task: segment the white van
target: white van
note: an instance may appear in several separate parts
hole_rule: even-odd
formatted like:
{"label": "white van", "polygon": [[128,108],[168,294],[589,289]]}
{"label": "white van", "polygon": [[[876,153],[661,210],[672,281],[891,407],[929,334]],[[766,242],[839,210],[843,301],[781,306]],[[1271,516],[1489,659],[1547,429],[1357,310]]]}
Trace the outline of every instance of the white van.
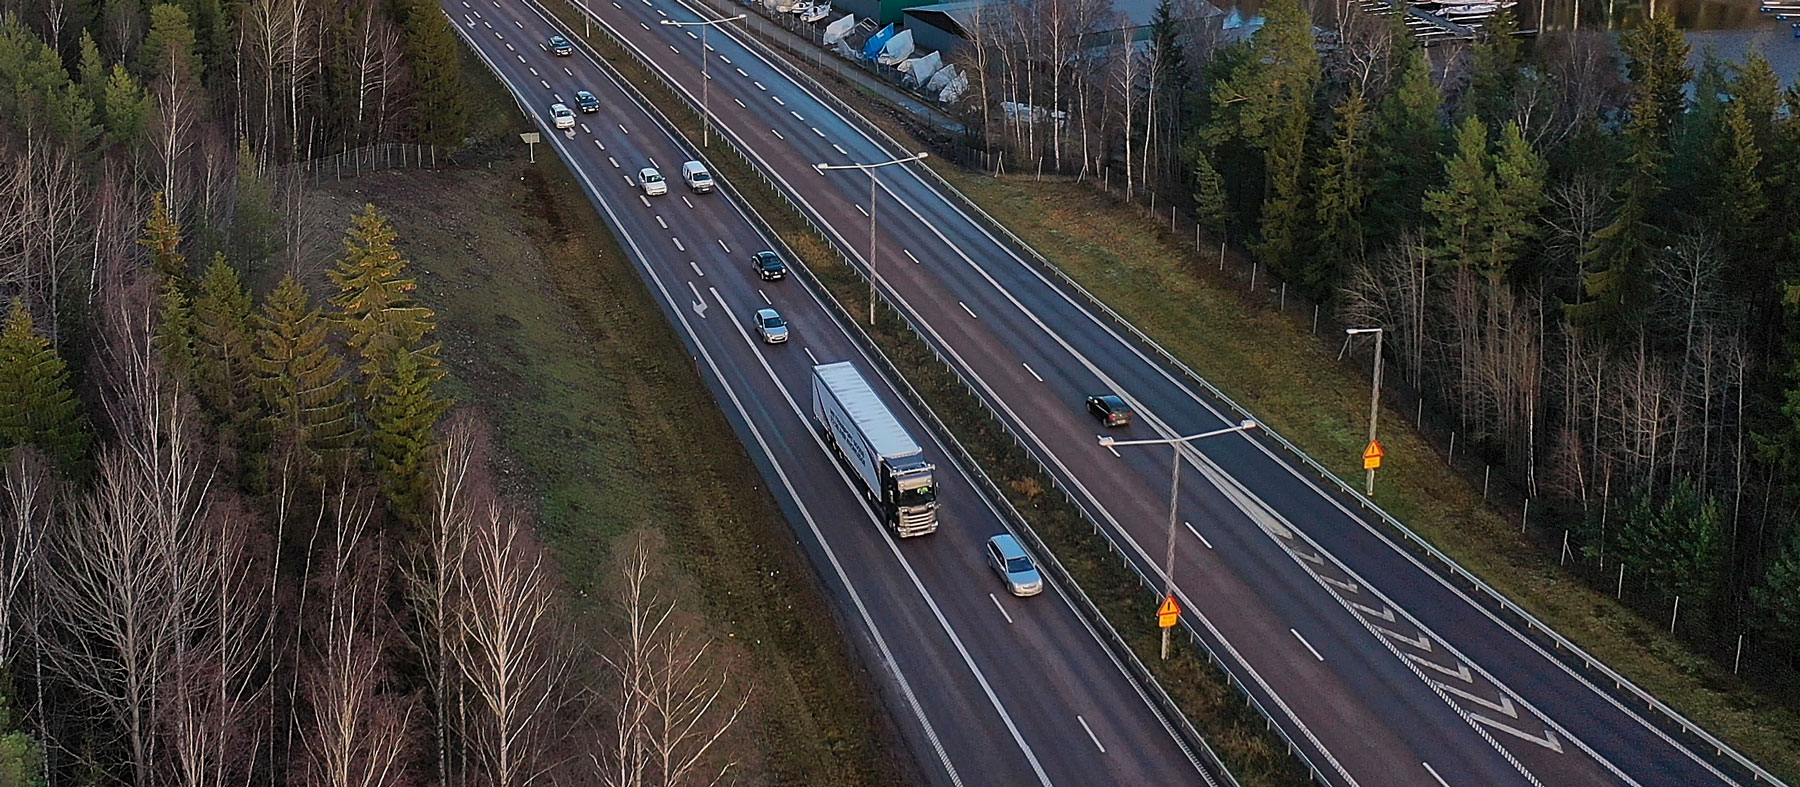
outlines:
{"label": "white van", "polygon": [[692,191],[698,193],[712,192],[714,186],[714,182],[712,177],[700,161],[688,161],[682,167],[682,178]]}

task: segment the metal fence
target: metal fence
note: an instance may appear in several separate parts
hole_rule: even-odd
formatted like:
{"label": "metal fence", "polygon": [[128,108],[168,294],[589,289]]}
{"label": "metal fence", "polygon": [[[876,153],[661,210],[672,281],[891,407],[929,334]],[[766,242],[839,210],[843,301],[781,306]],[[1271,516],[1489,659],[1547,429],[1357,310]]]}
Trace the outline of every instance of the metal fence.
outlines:
{"label": "metal fence", "polygon": [[311,180],[315,185],[328,175],[338,181],[346,177],[357,177],[370,172],[399,168],[423,168],[436,169],[442,164],[451,163],[448,156],[441,158],[437,146],[406,143],[377,143],[287,165],[280,168],[283,175]]}

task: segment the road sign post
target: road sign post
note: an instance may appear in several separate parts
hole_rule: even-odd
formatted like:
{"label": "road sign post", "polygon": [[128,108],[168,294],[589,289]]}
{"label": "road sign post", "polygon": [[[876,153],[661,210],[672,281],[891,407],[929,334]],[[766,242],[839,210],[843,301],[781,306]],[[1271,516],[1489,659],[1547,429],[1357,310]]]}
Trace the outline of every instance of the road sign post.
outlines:
{"label": "road sign post", "polygon": [[1174,595],[1170,593],[1165,598],[1157,612],[1158,625],[1162,630],[1161,658],[1166,661],[1169,655],[1171,631],[1178,624],[1181,608]]}
{"label": "road sign post", "polygon": [[540,132],[525,132],[520,134],[521,139],[528,145],[528,151],[530,158],[530,163],[535,163],[535,150],[534,146],[541,141]]}

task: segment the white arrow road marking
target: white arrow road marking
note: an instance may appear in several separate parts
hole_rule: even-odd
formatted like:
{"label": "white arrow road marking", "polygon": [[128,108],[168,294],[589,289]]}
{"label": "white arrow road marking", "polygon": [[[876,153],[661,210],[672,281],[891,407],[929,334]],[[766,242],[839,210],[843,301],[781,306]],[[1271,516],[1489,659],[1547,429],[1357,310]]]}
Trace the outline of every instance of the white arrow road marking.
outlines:
{"label": "white arrow road marking", "polygon": [[1319,580],[1340,590],[1347,593],[1358,593],[1358,587],[1355,583],[1341,581],[1319,574],[1315,574]]}
{"label": "white arrow road marking", "polygon": [[988,594],[998,609],[1009,624],[1013,624],[1013,620],[993,593]]}
{"label": "white arrow road marking", "polygon": [[1197,539],[1198,539],[1209,549],[1213,549],[1213,545],[1190,523],[1185,521],[1183,523]]}
{"label": "white arrow road marking", "polygon": [[1552,730],[1545,729],[1543,737],[1534,736],[1478,714],[1470,713],[1469,717],[1473,720],[1495,729],[1536,744],[1558,753],[1563,753],[1563,748]]}
{"label": "white arrow road marking", "polygon": [[1498,703],[1493,702],[1474,694],[1441,682],[1433,681],[1440,689],[1514,719],[1518,718],[1516,707],[1509,698],[1503,695]]}
{"label": "white arrow road marking", "polygon": [[705,300],[699,293],[696,285],[690,280],[688,283],[696,299],[692,305],[693,310],[702,318],[704,318],[707,307]]}
{"label": "white arrow road marking", "polygon": [[1432,652],[1430,639],[1422,635],[1416,638],[1409,637],[1380,626],[1374,626],[1375,630],[1381,634],[1414,647],[1425,652]]}
{"label": "white arrow road marking", "polygon": [[1303,553],[1297,550],[1291,550],[1295,555],[1303,560],[1322,566],[1326,563],[1320,555],[1308,552]]}
{"label": "white arrow road marking", "polygon": [[1420,666],[1433,670],[1448,676],[1455,677],[1466,683],[1472,683],[1472,675],[1467,665],[1457,662],[1454,670],[1445,667],[1415,654],[1407,653],[1407,658]]}
{"label": "white arrow road marking", "polygon": [[1351,601],[1350,606],[1359,612],[1374,618],[1380,619],[1390,623],[1396,622],[1396,617],[1391,609],[1385,605],[1379,610],[1377,610]]}

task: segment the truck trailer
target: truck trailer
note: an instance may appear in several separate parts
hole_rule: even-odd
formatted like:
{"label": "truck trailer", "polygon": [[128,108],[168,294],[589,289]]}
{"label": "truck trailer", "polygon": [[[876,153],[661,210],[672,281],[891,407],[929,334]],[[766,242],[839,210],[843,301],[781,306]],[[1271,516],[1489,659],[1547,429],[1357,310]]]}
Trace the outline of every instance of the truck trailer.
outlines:
{"label": "truck trailer", "polygon": [[901,538],[931,533],[937,528],[934,465],[926,461],[919,446],[897,420],[850,361],[813,366],[812,385],[812,413],[833,451],[850,465],[866,497],[874,504],[885,525]]}

